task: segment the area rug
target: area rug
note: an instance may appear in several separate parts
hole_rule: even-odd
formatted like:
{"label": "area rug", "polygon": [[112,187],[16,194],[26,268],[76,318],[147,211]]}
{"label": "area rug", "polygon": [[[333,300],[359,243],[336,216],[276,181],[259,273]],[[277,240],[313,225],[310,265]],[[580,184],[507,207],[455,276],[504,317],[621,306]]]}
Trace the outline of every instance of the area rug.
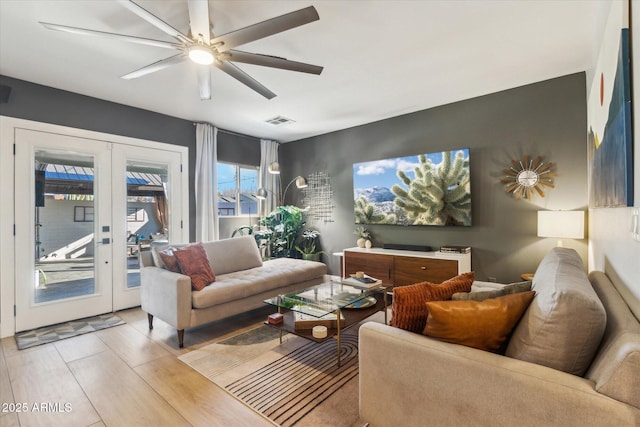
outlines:
{"label": "area rug", "polygon": [[[264,325],[228,339],[206,346],[183,355],[178,358],[255,410],[281,426],[351,426],[358,422],[358,344],[357,340],[359,324],[341,334],[341,365],[337,365],[337,342],[334,338],[319,344],[291,334],[283,334],[283,344],[279,343],[278,330]],[[378,320],[375,315],[370,320]]]}
{"label": "area rug", "polygon": [[17,346],[19,350],[53,342],[64,339],[119,325],[126,323],[121,318],[111,313],[101,315],[57,324],[19,333],[15,335]]}

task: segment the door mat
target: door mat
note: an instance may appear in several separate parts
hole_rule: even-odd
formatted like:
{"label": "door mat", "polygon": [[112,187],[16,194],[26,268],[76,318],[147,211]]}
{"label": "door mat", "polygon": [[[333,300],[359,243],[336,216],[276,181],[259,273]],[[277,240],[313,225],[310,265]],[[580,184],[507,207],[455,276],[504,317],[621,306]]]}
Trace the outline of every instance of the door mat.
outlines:
{"label": "door mat", "polygon": [[[341,366],[337,366],[337,341],[333,339],[318,343],[287,333],[280,345],[278,331],[265,325],[222,341],[202,347],[178,358],[255,410],[281,426],[351,426],[358,421],[358,324],[341,334]],[[369,321],[380,321],[375,315]]]}
{"label": "door mat", "polygon": [[123,324],[126,323],[120,318],[112,313],[107,313],[102,315],[81,319],[44,327],[28,331],[17,333],[15,337],[18,349],[20,350],[72,337]]}

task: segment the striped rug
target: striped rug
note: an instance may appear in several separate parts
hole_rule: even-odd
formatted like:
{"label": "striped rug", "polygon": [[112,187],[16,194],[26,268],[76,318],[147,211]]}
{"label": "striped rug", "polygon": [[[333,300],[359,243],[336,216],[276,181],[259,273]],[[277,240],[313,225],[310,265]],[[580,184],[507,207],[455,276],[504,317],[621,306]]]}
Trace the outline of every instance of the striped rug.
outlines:
{"label": "striped rug", "polygon": [[322,402],[358,374],[357,338],[351,334],[341,337],[341,367],[337,363],[337,341],[329,340],[321,344],[309,343],[271,363],[227,385],[226,389],[240,399],[275,422],[283,426],[293,425],[316,406]]}
{"label": "striped rug", "polygon": [[[341,367],[337,363],[337,340],[331,339],[319,344],[290,334],[284,335],[283,344],[279,343],[277,329],[262,326],[226,340],[200,348],[179,357],[182,361],[254,409],[281,426],[306,425],[301,420],[315,408],[338,391],[351,380],[357,381],[358,369],[357,325],[343,333],[341,337]],[[346,411],[353,420],[358,418],[357,396],[348,403],[349,407],[334,411],[338,413]],[[333,408],[335,403],[326,406]]]}

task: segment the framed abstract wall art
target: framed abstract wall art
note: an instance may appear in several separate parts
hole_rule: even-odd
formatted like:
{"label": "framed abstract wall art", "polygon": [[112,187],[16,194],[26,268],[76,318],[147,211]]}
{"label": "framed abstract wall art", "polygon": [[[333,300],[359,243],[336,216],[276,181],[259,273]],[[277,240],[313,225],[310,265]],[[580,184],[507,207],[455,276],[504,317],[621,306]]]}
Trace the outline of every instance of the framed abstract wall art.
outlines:
{"label": "framed abstract wall art", "polygon": [[607,22],[588,101],[588,141],[589,181],[589,206],[593,208],[634,206],[633,171],[633,155],[630,66],[629,2],[614,2]]}

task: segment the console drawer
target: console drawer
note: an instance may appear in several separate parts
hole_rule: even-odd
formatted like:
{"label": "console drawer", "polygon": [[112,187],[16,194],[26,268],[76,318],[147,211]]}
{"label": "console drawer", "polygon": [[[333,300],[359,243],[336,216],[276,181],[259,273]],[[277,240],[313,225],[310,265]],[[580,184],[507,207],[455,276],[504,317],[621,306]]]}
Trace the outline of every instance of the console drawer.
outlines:
{"label": "console drawer", "polygon": [[383,283],[388,284],[392,284],[394,258],[393,256],[377,254],[364,254],[349,252],[345,253],[345,276],[349,277],[350,274],[355,274],[356,271],[363,271],[370,276],[382,280]]}
{"label": "console drawer", "polygon": [[450,260],[418,257],[395,257],[394,264],[394,278],[393,282],[395,286],[402,286],[427,281],[438,284],[450,278],[455,277],[458,273],[458,262],[454,260]]}

